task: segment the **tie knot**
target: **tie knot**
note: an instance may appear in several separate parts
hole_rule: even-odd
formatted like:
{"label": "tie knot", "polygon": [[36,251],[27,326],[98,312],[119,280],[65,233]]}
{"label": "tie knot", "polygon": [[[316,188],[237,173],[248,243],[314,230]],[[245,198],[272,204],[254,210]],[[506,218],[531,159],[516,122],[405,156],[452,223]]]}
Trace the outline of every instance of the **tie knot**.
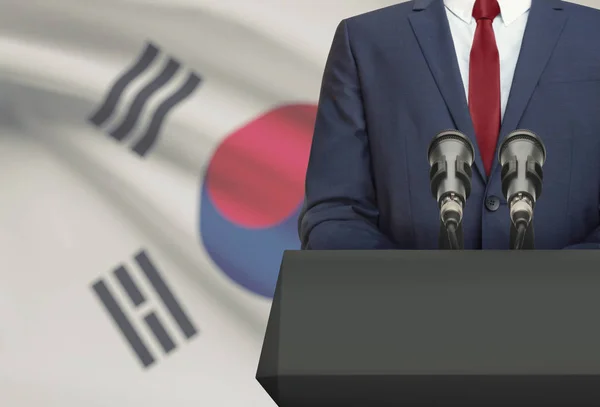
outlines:
{"label": "tie knot", "polygon": [[473,10],[473,17],[478,21],[483,19],[488,20],[494,20],[500,13],[500,8],[498,0],[476,0]]}

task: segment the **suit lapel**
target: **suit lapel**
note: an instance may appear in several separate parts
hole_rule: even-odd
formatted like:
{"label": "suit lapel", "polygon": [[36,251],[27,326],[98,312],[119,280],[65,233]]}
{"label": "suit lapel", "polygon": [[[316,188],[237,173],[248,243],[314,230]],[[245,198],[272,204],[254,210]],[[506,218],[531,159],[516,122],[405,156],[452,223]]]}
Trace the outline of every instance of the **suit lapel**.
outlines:
{"label": "suit lapel", "polygon": [[[502,142],[503,138],[512,131],[516,130],[532,95],[563,30],[567,18],[562,6],[562,0],[533,0],[523,41],[501,129],[498,145]],[[492,171],[492,175],[497,165],[497,157],[495,157]]]}
{"label": "suit lapel", "polygon": [[[469,110],[464,86],[460,72],[455,49],[446,14],[445,7],[442,0],[416,0],[413,9],[413,13],[409,15],[410,22],[423,54],[427,61],[430,70],[443,97],[453,119],[457,129],[469,137],[475,148],[475,158],[474,163],[475,167],[484,180],[487,178],[479,151]],[[432,139],[436,135],[431,135]]]}

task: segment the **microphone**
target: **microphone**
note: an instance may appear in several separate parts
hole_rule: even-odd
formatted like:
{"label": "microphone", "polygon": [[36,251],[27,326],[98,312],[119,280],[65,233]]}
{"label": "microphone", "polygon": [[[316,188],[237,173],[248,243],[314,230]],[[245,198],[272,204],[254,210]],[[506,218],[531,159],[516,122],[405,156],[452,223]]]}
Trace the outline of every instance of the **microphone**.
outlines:
{"label": "microphone", "polygon": [[499,148],[498,155],[499,162],[502,167],[501,175],[502,191],[509,205],[510,218],[517,231],[513,246],[514,249],[522,249],[526,233],[533,217],[534,207],[542,192],[543,172],[542,168],[546,159],[546,150],[544,144],[538,136],[529,130],[517,130],[512,132],[504,139]]}
{"label": "microphone", "polygon": [[440,219],[447,232],[451,248],[456,249],[462,248],[462,244],[458,241],[457,232],[463,216],[463,209],[471,191],[472,166],[474,158],[474,148],[470,140],[461,132],[454,130],[448,130],[438,134],[431,142],[428,149],[428,158],[430,166],[430,181],[431,193],[438,203],[440,210]]}

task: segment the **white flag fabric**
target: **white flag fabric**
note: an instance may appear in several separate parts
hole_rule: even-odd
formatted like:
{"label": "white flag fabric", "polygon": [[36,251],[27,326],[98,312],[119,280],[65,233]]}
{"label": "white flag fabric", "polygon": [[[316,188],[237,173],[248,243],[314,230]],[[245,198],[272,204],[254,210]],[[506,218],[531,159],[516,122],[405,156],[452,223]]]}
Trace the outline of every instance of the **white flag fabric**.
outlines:
{"label": "white flag fabric", "polygon": [[282,251],[299,248],[296,225],[323,67],[335,28],[341,19],[397,2],[388,0],[5,0],[0,5],[0,254],[0,405],[9,407],[142,406],[271,406],[275,405],[254,378]]}

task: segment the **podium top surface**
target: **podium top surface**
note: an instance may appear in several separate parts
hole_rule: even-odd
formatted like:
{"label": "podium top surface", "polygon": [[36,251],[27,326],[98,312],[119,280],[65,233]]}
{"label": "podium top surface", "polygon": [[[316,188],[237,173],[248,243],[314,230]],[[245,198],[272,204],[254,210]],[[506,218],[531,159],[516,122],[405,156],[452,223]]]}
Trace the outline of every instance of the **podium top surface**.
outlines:
{"label": "podium top surface", "polygon": [[273,352],[270,367],[276,376],[313,375],[405,375],[600,374],[600,251],[287,251],[284,256],[263,353]]}

